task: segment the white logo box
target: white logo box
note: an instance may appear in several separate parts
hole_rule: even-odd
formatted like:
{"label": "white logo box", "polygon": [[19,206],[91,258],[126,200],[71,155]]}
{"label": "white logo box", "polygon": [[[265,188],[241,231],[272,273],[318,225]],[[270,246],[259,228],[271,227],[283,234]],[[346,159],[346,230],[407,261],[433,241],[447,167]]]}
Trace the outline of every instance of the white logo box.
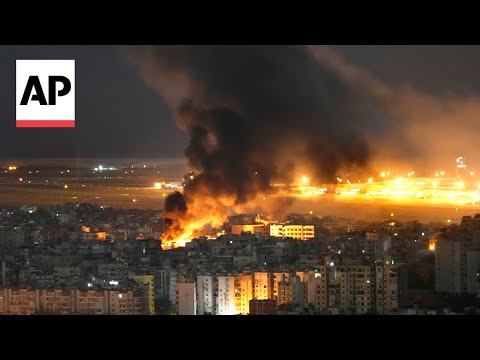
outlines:
{"label": "white logo box", "polygon": [[[48,127],[71,128],[75,127],[75,60],[16,60],[16,128],[20,127],[41,128]],[[32,100],[32,96],[38,95],[35,86],[28,95],[28,100],[27,105],[21,105],[22,98],[27,89],[27,84],[29,80],[30,76],[38,76],[42,90],[48,105],[41,105],[38,100]],[[58,96],[58,93],[62,91],[63,85],[61,82],[56,82],[55,105],[48,104],[50,96],[49,91],[49,78],[54,76],[64,76],[70,81],[71,89],[66,95]]]}

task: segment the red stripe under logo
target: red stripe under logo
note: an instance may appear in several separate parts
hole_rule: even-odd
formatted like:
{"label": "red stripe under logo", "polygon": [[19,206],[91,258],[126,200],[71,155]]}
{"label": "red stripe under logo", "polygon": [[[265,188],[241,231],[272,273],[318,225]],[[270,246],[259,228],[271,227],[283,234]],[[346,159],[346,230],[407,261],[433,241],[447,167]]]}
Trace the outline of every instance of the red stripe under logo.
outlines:
{"label": "red stripe under logo", "polygon": [[16,120],[16,127],[19,128],[75,128],[75,120]]}

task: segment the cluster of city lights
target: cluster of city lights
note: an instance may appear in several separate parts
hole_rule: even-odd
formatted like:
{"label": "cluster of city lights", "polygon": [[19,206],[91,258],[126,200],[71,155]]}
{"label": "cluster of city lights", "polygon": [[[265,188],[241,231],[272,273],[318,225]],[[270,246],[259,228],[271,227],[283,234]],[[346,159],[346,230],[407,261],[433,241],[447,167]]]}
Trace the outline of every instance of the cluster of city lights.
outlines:
{"label": "cluster of city lights", "polygon": [[109,171],[118,170],[114,167],[104,167],[103,165],[99,165],[99,166],[94,168],[94,171],[97,172],[106,171],[111,170]]}
{"label": "cluster of city lights", "polygon": [[438,203],[454,204],[458,205],[467,204],[475,204],[480,202],[480,183],[476,183],[475,170],[467,171],[464,157],[457,157],[456,162],[456,173],[449,174],[443,169],[436,169],[433,177],[418,177],[412,169],[400,175],[398,171],[386,170],[380,171],[376,177],[372,176],[362,180],[337,177],[336,184],[327,185],[323,184],[320,188],[314,186],[311,179],[307,174],[299,177],[298,186],[293,188],[295,195],[304,196],[323,195],[330,193],[339,196],[370,197],[395,198],[395,201],[432,201]]}

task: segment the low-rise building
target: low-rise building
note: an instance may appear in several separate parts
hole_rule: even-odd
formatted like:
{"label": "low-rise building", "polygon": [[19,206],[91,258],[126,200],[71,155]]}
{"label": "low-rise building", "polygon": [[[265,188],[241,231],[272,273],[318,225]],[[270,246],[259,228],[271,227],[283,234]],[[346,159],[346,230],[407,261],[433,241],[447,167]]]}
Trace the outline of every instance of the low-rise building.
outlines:
{"label": "low-rise building", "polygon": [[253,299],[249,301],[249,315],[276,315],[277,313],[277,304],[276,300],[270,299],[263,299],[261,300],[257,299]]}
{"label": "low-rise building", "polygon": [[291,238],[301,240],[306,240],[311,239],[315,237],[315,229],[314,225],[305,225],[283,224],[270,224],[270,236],[274,237]]}

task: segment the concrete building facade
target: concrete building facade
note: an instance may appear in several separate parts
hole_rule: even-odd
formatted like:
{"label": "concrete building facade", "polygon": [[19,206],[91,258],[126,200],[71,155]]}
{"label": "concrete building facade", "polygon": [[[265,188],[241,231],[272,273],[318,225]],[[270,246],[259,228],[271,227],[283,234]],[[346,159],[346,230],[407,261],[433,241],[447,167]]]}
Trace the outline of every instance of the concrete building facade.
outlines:
{"label": "concrete building facade", "polygon": [[315,229],[314,225],[304,225],[282,224],[270,224],[270,236],[274,237],[291,238],[301,240],[307,240],[315,237]]}
{"label": "concrete building facade", "polygon": [[259,300],[269,299],[273,299],[273,274],[268,272],[255,272],[253,275],[253,283],[254,281],[253,288],[254,292],[253,297]]}
{"label": "concrete building facade", "polygon": [[144,292],[133,290],[92,290],[34,289],[12,289],[0,289],[0,314],[5,315],[19,315],[48,314],[67,315],[71,314],[88,315],[145,315],[148,311],[146,307],[146,298]]}
{"label": "concrete building facade", "polygon": [[196,310],[197,306],[196,301],[196,289],[195,282],[177,282],[176,287],[176,311],[177,315],[196,315]]}
{"label": "concrete building facade", "polygon": [[197,314],[200,315],[208,314],[215,315],[216,313],[216,304],[218,288],[217,276],[197,276],[196,283],[197,310]]}
{"label": "concrete building facade", "polygon": [[138,275],[132,274],[128,277],[141,285],[145,286],[147,301],[147,307],[149,315],[155,315],[155,282],[154,275]]}

